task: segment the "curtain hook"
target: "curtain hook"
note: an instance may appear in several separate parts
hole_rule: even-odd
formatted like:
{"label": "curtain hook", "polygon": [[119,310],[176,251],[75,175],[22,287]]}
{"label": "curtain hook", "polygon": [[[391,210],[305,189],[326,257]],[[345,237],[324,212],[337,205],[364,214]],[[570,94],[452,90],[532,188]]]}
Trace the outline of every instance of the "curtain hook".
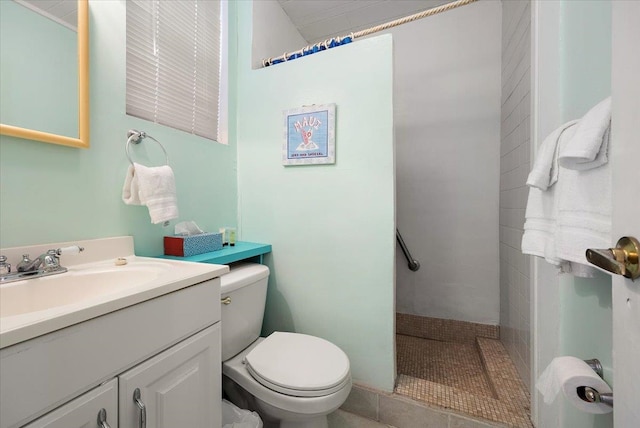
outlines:
{"label": "curtain hook", "polygon": [[287,54],[286,51],[283,55],[283,59],[285,62],[289,59],[287,59]]}

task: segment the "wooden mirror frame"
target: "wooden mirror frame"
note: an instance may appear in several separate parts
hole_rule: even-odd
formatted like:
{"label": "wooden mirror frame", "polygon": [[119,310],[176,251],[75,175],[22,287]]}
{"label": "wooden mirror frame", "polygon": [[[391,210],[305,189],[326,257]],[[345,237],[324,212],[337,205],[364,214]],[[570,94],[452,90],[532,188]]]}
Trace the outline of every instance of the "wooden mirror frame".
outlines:
{"label": "wooden mirror frame", "polygon": [[89,97],[89,43],[88,20],[88,0],[78,0],[78,24],[77,28],[78,42],[78,138],[59,135],[5,124],[0,124],[0,134],[20,138],[80,148],[87,148],[90,146],[89,139],[90,132],[89,111],[90,106]]}

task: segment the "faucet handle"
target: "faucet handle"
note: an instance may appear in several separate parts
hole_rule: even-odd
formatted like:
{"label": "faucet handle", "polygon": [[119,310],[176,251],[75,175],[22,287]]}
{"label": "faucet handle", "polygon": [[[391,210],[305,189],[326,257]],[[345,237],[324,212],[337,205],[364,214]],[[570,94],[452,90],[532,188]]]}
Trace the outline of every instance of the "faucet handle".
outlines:
{"label": "faucet handle", "polygon": [[55,271],[61,268],[59,256],[64,255],[78,254],[84,250],[84,248],[76,245],[73,246],[65,247],[54,249],[48,250],[42,257],[41,255],[42,261],[43,270],[48,272]]}
{"label": "faucet handle", "polygon": [[6,256],[2,255],[0,255],[0,274],[7,274],[11,272],[11,264],[6,262],[7,258]]}
{"label": "faucet handle", "polygon": [[59,250],[49,249],[46,254],[42,256],[42,269],[46,272],[50,272],[55,270],[60,267],[58,254],[56,253]]}
{"label": "faucet handle", "polygon": [[54,251],[56,256],[59,256],[64,254],[66,255],[79,254],[79,253],[84,251],[84,247],[76,246],[78,245],[74,245],[72,246],[59,248],[55,250],[51,250]]}
{"label": "faucet handle", "polygon": [[32,260],[30,259],[29,254],[23,254],[22,259],[17,265],[16,267],[18,272],[24,272],[28,270],[29,270],[29,266],[32,264]]}

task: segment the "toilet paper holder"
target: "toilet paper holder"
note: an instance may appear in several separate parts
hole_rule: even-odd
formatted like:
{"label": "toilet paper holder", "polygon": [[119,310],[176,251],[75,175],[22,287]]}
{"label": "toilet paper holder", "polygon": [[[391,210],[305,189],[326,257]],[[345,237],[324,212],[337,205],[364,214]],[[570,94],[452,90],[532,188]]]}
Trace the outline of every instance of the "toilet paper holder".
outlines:
{"label": "toilet paper holder", "polygon": [[[584,401],[591,403],[602,403],[611,407],[613,407],[613,393],[600,393],[596,390],[587,386],[581,386],[577,388],[577,395]],[[584,360],[587,365],[597,373],[599,377],[603,378],[603,369],[599,360],[594,358],[595,359]]]}
{"label": "toilet paper holder", "polygon": [[596,372],[600,378],[603,378],[603,369],[602,365],[598,359],[594,357],[594,359],[583,360],[590,368]]}
{"label": "toilet paper holder", "polygon": [[577,388],[577,393],[580,398],[584,401],[591,403],[602,403],[611,407],[613,407],[613,393],[600,393],[596,390],[590,387],[581,386]]}

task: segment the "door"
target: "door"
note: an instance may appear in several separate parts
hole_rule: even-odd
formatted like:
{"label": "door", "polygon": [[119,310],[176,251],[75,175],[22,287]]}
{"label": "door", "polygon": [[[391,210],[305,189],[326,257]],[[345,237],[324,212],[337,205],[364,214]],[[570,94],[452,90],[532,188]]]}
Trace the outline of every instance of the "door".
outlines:
{"label": "door", "polygon": [[[640,79],[640,25],[640,1],[612,1],[612,28],[613,34],[612,65],[612,135],[611,157],[613,176],[613,245],[621,236],[633,236],[640,239]],[[612,283],[613,327],[613,356],[614,424],[616,428],[636,427],[640,418],[640,279],[633,281],[620,276],[614,276]]]}
{"label": "door", "polygon": [[49,413],[24,427],[26,428],[118,428],[118,416],[117,412],[118,396],[117,379],[113,379],[108,382],[55,409]]}
{"label": "door", "polygon": [[172,428],[179,427],[202,428],[216,428],[221,426],[220,410],[221,406],[221,387],[220,324],[219,322],[122,374],[119,379],[120,428]]}

